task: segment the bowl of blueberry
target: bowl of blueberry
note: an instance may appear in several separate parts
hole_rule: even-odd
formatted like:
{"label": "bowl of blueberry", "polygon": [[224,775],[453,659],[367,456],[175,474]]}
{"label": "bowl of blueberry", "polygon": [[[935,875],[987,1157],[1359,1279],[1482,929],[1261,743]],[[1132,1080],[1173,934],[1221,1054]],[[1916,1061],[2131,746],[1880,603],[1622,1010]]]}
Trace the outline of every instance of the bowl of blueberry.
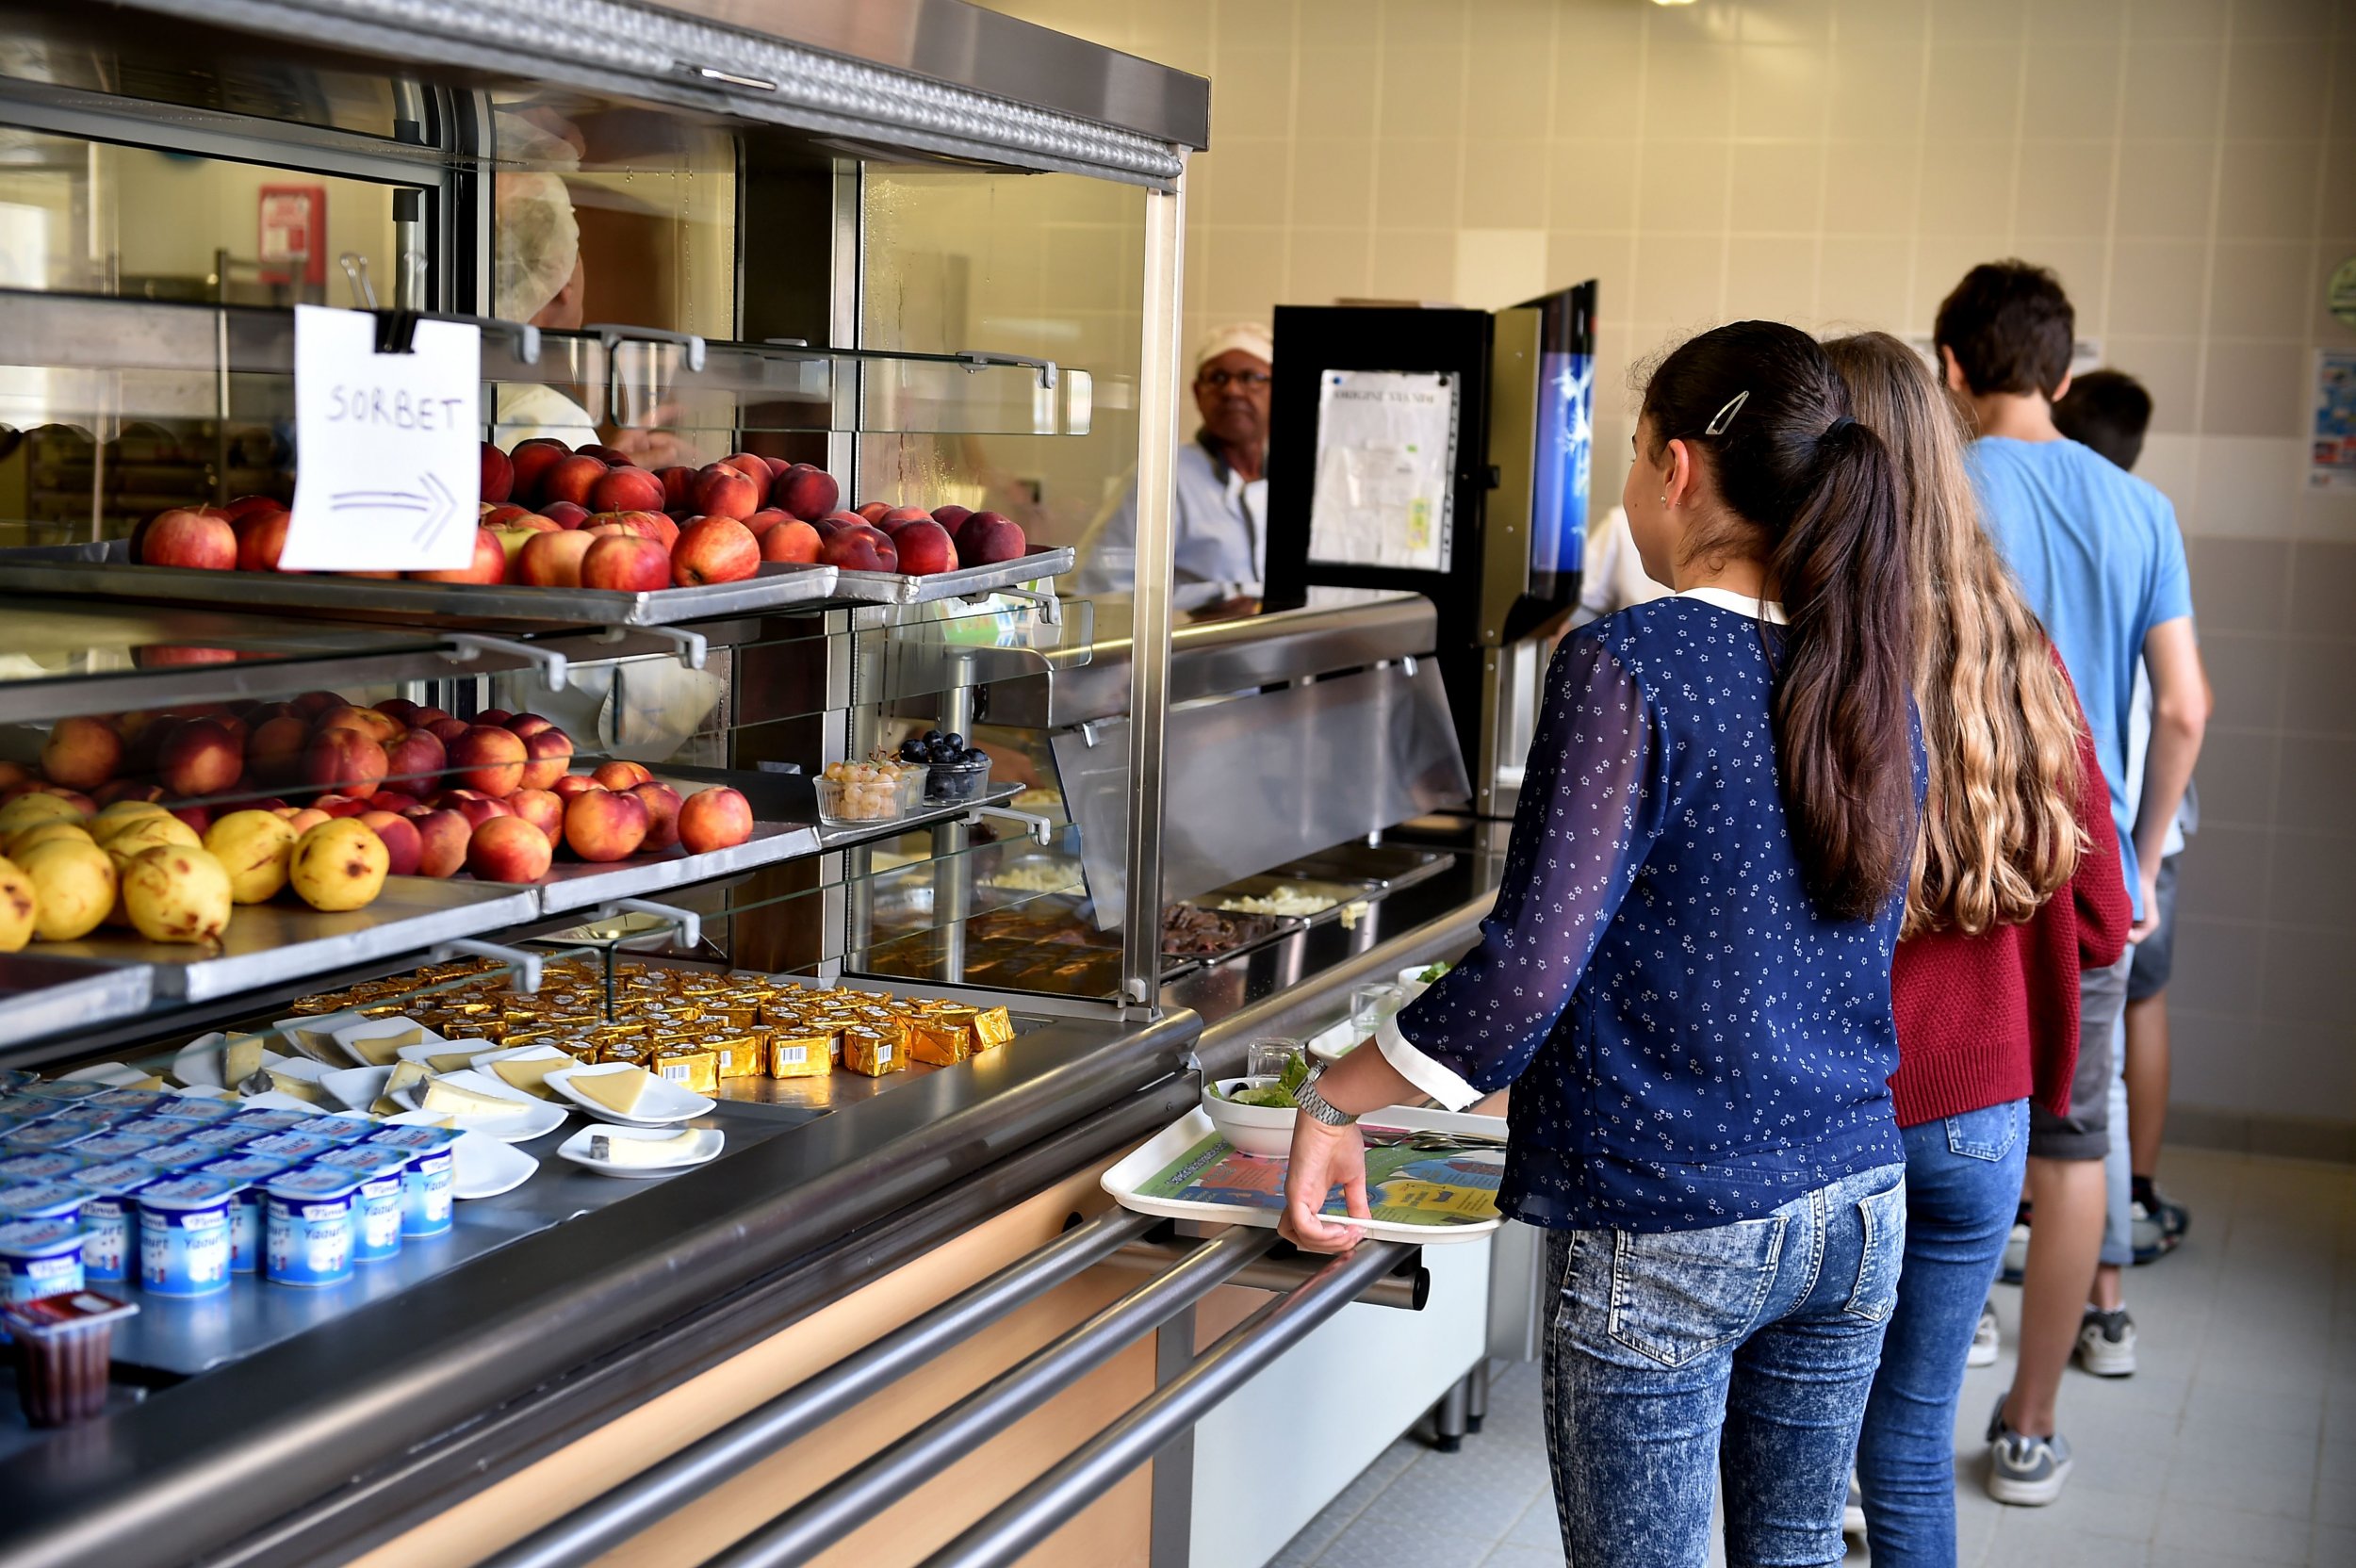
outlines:
{"label": "bowl of blueberry", "polygon": [[928,802],[956,804],[974,800],[988,790],[991,760],[986,752],[968,744],[962,734],[933,729],[903,741],[898,756],[903,762],[925,767],[924,799]]}

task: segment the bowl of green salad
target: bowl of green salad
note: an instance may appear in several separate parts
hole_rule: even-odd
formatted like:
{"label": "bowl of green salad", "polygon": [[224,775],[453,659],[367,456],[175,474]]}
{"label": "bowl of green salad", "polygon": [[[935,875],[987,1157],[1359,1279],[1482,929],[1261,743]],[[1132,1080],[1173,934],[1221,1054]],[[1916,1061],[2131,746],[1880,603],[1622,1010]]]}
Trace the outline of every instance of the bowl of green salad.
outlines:
{"label": "bowl of green salad", "polygon": [[1281,1072],[1261,1073],[1204,1082],[1202,1108],[1220,1135],[1239,1152],[1264,1158],[1283,1158],[1288,1153],[1299,1109],[1295,1092],[1305,1078],[1308,1065],[1305,1054],[1297,1051],[1286,1056]]}

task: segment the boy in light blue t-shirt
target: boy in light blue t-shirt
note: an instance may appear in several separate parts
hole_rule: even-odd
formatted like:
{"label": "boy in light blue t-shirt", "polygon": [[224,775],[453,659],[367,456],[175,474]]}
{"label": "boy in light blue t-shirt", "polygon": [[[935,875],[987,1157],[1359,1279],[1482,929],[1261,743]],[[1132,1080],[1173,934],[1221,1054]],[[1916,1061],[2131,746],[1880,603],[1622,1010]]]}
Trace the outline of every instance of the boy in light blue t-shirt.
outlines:
{"label": "boy in light blue t-shirt", "polygon": [[[1979,433],[1970,458],[1986,521],[2074,679],[2109,789],[2141,939],[2157,915],[2154,888],[2165,839],[2191,774],[2208,709],[2193,632],[2188,572],[2171,505],[2157,490],[2059,433],[2052,406],[2069,386],[2075,314],[2053,272],[2016,260],[1975,267],[1940,305],[1934,330],[1948,384]],[[2083,976],[2080,1053],[2066,1118],[2033,1103],[2028,1183],[2036,1221],[2026,1263],[2017,1377],[1991,1418],[1989,1490],[2001,1502],[2044,1504],[2058,1496],[2071,1462],[2054,1423],[2061,1374],[2073,1354],[2095,1374],[2126,1377],[2135,1369],[2135,1340],[2119,1267],[2097,1262],[2102,1247],[2114,1033],[2123,1008],[2129,959]],[[2137,798],[2130,798],[2126,757],[2137,664],[2151,672],[2153,726]]]}

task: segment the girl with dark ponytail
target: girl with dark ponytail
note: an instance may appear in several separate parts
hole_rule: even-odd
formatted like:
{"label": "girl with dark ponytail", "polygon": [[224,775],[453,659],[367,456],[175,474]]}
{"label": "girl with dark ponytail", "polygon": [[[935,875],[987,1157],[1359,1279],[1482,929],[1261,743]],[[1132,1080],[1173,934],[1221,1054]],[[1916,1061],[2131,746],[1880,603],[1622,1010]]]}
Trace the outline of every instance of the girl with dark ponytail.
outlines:
{"label": "girl with dark ponytail", "polygon": [[1624,504],[1646,573],[1677,592],[1579,629],[1562,643],[1550,672],[1498,897],[1475,951],[1360,1050],[1309,1078],[1287,1169],[1285,1234],[1313,1250],[1346,1249],[1366,1209],[1357,1113],[1422,1094],[1454,1108],[1513,1085],[1502,1207],[1549,1233],[1546,1267],[1555,1294],[1546,1350],[1550,1452],[1565,1550],[1571,1561],[1681,1568],[1706,1560],[1713,1493],[1723,1480],[1729,1561],[1838,1562],[1847,1476],[1903,1259],[1906,1198],[1888,1080],[1898,1060],[1889,982],[1922,796],[1906,531],[1897,472],[1881,438],[1853,418],[1842,382],[1815,340],[1787,325],[1742,321],[1699,335],[1664,358],[1646,385]]}

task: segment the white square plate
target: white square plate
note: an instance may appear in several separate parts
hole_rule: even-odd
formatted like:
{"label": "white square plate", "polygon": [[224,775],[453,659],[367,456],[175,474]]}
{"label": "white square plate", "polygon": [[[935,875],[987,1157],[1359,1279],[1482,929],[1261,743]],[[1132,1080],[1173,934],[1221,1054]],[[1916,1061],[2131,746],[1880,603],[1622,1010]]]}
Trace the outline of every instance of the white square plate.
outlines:
{"label": "white square plate", "polygon": [[618,1072],[631,1064],[607,1063],[551,1072],[546,1082],[564,1098],[597,1117],[624,1125],[660,1127],[681,1122],[715,1109],[716,1102],[655,1075],[632,1114],[625,1117],[586,1095],[578,1087],[579,1080]]}
{"label": "white square plate", "polygon": [[385,1019],[363,1020],[338,1027],[333,1031],[333,1037],[339,1049],[357,1066],[372,1066],[354,1046],[354,1040],[378,1036],[399,1034],[412,1029],[419,1031],[419,1045],[434,1045],[443,1042],[445,1037],[407,1017],[394,1017]]}
{"label": "white square plate", "polygon": [[[513,1116],[458,1116],[450,1123],[461,1131],[480,1132],[506,1143],[520,1143],[542,1136],[562,1125],[567,1114],[565,1106],[541,1101],[495,1079],[470,1070],[438,1075],[445,1081],[487,1096],[515,1102],[518,1111]],[[395,1093],[395,1101],[414,1110],[419,1109],[423,1085],[411,1085]]]}
{"label": "white square plate", "polygon": [[326,1091],[352,1111],[368,1112],[382,1094],[392,1074],[392,1068],[356,1067],[327,1072],[319,1080]]}
{"label": "white square plate", "polygon": [[[522,1184],[539,1167],[538,1159],[499,1139],[480,1132],[465,1131],[450,1147],[454,1157],[452,1196],[461,1200],[477,1200],[499,1196]],[[436,1119],[423,1113],[408,1112],[384,1119],[386,1124],[434,1124]]]}
{"label": "white square plate", "polygon": [[[506,1081],[499,1078],[491,1070],[493,1063],[505,1060],[532,1060],[547,1057],[560,1058],[576,1066],[582,1065],[580,1058],[552,1045],[542,1042],[530,1045],[487,1052],[471,1058],[471,1069],[484,1076],[494,1078],[504,1085]],[[532,1098],[549,1101],[556,1099],[553,1095],[536,1095]]]}
{"label": "white square plate", "polygon": [[692,1139],[682,1156],[658,1166],[635,1166],[596,1159],[590,1152],[595,1137],[601,1135],[614,1140],[652,1141],[679,1135],[679,1130],[668,1127],[648,1127],[594,1122],[566,1138],[555,1152],[564,1159],[603,1175],[620,1178],[644,1178],[666,1175],[708,1163],[721,1153],[725,1141],[724,1134],[716,1128],[686,1129]]}
{"label": "white square plate", "polygon": [[[170,1070],[172,1076],[189,1087],[221,1090],[226,1087],[222,1082],[223,1056],[228,1036],[217,1031],[194,1037],[176,1054]],[[263,1065],[284,1070],[287,1062],[295,1059],[264,1047]]]}
{"label": "white square plate", "polygon": [[[299,1016],[275,1021],[270,1028],[280,1031],[284,1049],[288,1053],[326,1062],[331,1066],[353,1065],[357,1059],[345,1060],[347,1054],[334,1037],[336,1030],[368,1022],[359,1012],[348,1010],[331,1014]],[[307,1038],[311,1036],[322,1037],[319,1047],[314,1050]]]}

